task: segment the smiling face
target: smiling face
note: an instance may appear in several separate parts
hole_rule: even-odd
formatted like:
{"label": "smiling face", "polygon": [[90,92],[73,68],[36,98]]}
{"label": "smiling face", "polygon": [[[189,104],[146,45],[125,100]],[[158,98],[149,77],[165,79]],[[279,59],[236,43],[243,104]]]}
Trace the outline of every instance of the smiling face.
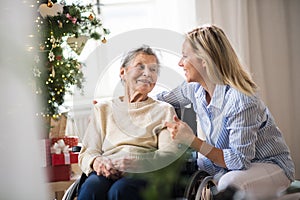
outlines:
{"label": "smiling face", "polygon": [[189,82],[198,82],[202,83],[204,81],[203,79],[203,75],[206,73],[205,70],[204,62],[200,59],[195,56],[195,53],[192,48],[189,42],[187,40],[183,43],[182,50],[182,57],[179,62],[178,65],[183,68],[184,72],[185,70],[186,81]]}
{"label": "smiling face", "polygon": [[124,82],[127,93],[125,94],[129,96],[129,99],[135,98],[136,95],[142,96],[144,100],[153,89],[157,81],[158,75],[158,65],[156,57],[152,55],[148,55],[144,53],[138,53],[130,63],[126,67],[122,67],[120,70],[120,74],[121,78]]}

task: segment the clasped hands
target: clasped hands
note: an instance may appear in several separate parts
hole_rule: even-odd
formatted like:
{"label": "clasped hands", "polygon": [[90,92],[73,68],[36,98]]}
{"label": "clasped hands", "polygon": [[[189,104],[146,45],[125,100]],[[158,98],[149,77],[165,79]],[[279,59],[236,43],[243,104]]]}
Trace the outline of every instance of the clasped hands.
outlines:
{"label": "clasped hands", "polygon": [[99,156],[97,157],[96,157],[93,163],[93,168],[96,173],[100,176],[101,175],[106,177],[107,178],[115,180],[118,179],[123,176],[128,169],[133,167],[134,166],[133,161],[134,160],[129,158],[123,157],[125,158],[115,159],[113,160],[104,156]]}
{"label": "clasped hands", "polygon": [[164,124],[167,128],[171,134],[171,138],[174,140],[176,140],[179,142],[188,146],[190,146],[193,141],[195,138],[196,137],[192,130],[186,122],[181,121],[175,114],[173,118],[174,122],[165,122]]}

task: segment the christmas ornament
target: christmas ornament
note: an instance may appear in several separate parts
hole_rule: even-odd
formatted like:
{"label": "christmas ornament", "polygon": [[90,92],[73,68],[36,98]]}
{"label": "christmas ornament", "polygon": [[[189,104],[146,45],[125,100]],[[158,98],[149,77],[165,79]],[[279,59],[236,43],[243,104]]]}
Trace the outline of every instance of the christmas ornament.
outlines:
{"label": "christmas ornament", "polygon": [[76,24],[77,18],[76,17],[72,17],[68,12],[66,15],[66,17],[71,21],[72,21],[73,24]]}
{"label": "christmas ornament", "polygon": [[48,53],[48,58],[50,62],[54,61],[55,60],[55,56],[53,52],[51,50],[49,54]]}
{"label": "christmas ornament", "polygon": [[34,77],[40,77],[41,73],[41,71],[35,66],[33,69],[33,73]]}
{"label": "christmas ornament", "polygon": [[91,21],[95,18],[94,17],[91,13],[88,18],[89,18],[90,22]]}
{"label": "christmas ornament", "polygon": [[80,37],[75,38],[77,37],[69,37],[67,40],[68,45],[72,48],[72,50],[76,52],[77,56],[78,54],[79,56],[82,51],[88,39],[88,36],[78,36]]}
{"label": "christmas ornament", "polygon": [[48,0],[47,6],[50,7],[52,7],[53,6],[53,2],[50,0]]}
{"label": "christmas ornament", "polygon": [[47,16],[51,17],[55,16],[59,16],[58,15],[63,13],[63,5],[55,3],[56,4],[51,3],[53,4],[50,8],[48,5],[49,3],[48,1],[48,4],[42,4],[40,5],[38,11],[39,9],[40,15],[44,18],[48,17]]}
{"label": "christmas ornament", "polygon": [[45,49],[45,45],[41,44],[40,46],[40,50],[43,51]]}
{"label": "christmas ornament", "polygon": [[63,23],[62,22],[58,20],[58,26],[59,28],[63,28]]}

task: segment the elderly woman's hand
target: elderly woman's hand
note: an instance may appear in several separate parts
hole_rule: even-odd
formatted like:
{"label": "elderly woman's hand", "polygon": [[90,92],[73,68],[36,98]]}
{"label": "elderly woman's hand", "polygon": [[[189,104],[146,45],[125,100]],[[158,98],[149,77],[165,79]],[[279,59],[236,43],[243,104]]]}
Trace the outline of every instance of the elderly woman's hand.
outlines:
{"label": "elderly woman's hand", "polygon": [[121,172],[117,169],[116,168],[112,162],[111,159],[108,158],[103,156],[99,156],[97,157],[96,157],[93,163],[93,168],[96,173],[100,176],[101,175],[111,179],[118,179],[121,175],[122,177],[122,172]]}
{"label": "elderly woman's hand", "polygon": [[129,157],[122,157],[124,158],[115,159],[112,161],[117,170],[123,172],[134,171],[136,167],[136,159]]}
{"label": "elderly woman's hand", "polygon": [[190,146],[193,141],[195,138],[196,137],[189,125],[182,121],[175,115],[173,118],[174,120],[174,122],[165,122],[165,125],[170,132],[171,134],[172,139],[175,139],[184,144]]}

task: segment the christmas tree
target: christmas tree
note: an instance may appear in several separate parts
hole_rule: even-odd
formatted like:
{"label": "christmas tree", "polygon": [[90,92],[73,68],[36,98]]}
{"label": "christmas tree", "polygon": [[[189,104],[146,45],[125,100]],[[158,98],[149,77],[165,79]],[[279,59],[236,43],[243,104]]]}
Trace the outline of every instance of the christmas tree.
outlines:
{"label": "christmas tree", "polygon": [[91,4],[85,5],[74,4],[68,5],[63,2],[58,3],[54,1],[49,0],[43,3],[38,1],[38,15],[36,19],[36,31],[39,41],[35,59],[35,64],[33,67],[33,75],[36,80],[35,91],[36,95],[40,95],[43,103],[42,111],[37,114],[46,117],[51,117],[55,119],[59,118],[61,114],[60,108],[64,106],[64,98],[67,93],[72,93],[72,87],[74,86],[83,91],[84,76],[82,72],[83,63],[79,62],[78,58],[87,40],[92,39],[106,42],[105,36],[109,34],[109,30],[104,28],[100,19],[96,15]]}

